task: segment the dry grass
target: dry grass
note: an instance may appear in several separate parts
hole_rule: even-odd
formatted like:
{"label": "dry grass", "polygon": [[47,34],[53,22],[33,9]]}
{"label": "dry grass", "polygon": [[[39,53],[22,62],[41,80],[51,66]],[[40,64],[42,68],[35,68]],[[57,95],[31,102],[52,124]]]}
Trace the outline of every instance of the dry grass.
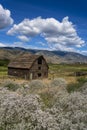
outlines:
{"label": "dry grass", "polygon": [[74,76],[70,76],[72,77],[64,77],[64,78],[67,82],[68,84],[73,82],[74,83],[78,82],[77,81],[77,78]]}
{"label": "dry grass", "polygon": [[[76,78],[73,74],[75,73],[73,72],[80,71],[86,71],[87,70],[87,66],[85,65],[58,65],[56,64],[52,65],[54,64],[49,64],[49,72],[48,79],[42,79],[42,80],[45,84],[49,84],[52,79],[57,78],[64,78],[67,82],[68,84],[73,82],[73,83],[77,82],[77,76]],[[7,72],[7,68],[2,66],[0,66],[0,84],[6,81],[6,80],[10,80],[15,81],[13,82],[20,84],[27,83],[31,82],[28,80],[24,80],[19,78],[9,77],[8,78]]]}

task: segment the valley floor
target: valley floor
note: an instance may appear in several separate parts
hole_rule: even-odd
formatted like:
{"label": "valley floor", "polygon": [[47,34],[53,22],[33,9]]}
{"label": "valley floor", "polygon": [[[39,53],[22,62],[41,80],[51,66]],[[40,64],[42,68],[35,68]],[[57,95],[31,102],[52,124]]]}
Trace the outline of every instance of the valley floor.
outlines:
{"label": "valley floor", "polygon": [[[72,83],[76,82],[79,77],[80,76],[75,76],[75,73],[78,72],[86,72],[87,74],[87,65],[85,64],[69,64],[71,65],[65,64],[49,64],[49,72],[48,79],[42,79],[46,82],[48,82],[52,79],[57,78],[63,78],[69,83],[74,82]],[[12,77],[7,75],[7,72],[8,70],[6,66],[0,66],[0,83],[5,81],[6,80],[12,79],[10,80],[14,81],[18,83],[18,82],[21,83],[26,82],[26,80],[18,78]],[[82,77],[87,77],[87,75],[83,75]]]}

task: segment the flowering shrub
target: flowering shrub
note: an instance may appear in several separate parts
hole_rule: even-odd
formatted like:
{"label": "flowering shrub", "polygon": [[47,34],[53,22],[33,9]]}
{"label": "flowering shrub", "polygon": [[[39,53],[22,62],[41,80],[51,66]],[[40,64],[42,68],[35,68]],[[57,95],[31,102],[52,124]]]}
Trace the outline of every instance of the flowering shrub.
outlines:
{"label": "flowering shrub", "polygon": [[56,78],[52,81],[51,82],[50,86],[53,87],[57,87],[55,86],[59,87],[64,88],[67,86],[67,83],[65,79],[61,78]]}
{"label": "flowering shrub", "polygon": [[63,96],[64,96],[65,93],[67,93],[66,86],[66,81],[65,80],[61,78],[56,78],[58,79],[55,79],[52,81],[51,82],[49,85],[48,90],[40,94],[41,97],[46,107],[47,107],[51,108],[55,103],[57,98]]}
{"label": "flowering shrub", "polygon": [[11,91],[16,91],[19,87],[19,85],[10,81],[6,81],[3,85],[5,88]]}
{"label": "flowering shrub", "polygon": [[[54,101],[53,106],[50,107],[52,108],[47,108],[43,109],[44,107],[44,102],[39,95],[33,94],[27,94],[23,95],[20,91],[20,95],[18,92],[18,90],[16,91],[10,91],[3,87],[0,88],[0,130],[87,130],[87,84],[86,82],[78,92],[68,93],[65,88],[65,86],[64,85],[64,89],[58,89],[58,91],[53,91],[53,87],[50,87],[48,88],[50,89],[52,88],[52,93],[51,90],[48,92],[48,96],[45,98],[49,100],[49,93],[51,94],[50,97],[52,101],[52,98],[51,96],[57,100],[53,100]],[[24,92],[27,88],[28,90],[28,85],[23,89]],[[47,96],[45,95],[43,94],[43,96]],[[62,88],[63,86],[59,87]]]}
{"label": "flowering shrub", "polygon": [[87,82],[87,78],[85,77],[79,77],[81,78],[77,78],[77,80],[79,83],[83,83]]}
{"label": "flowering shrub", "polygon": [[86,130],[87,128],[87,96],[82,94],[83,93],[78,92],[74,92],[74,93],[64,95],[62,98],[58,98],[58,99],[54,106],[51,110],[50,112],[51,112],[59,125],[60,129],[61,130]]}
{"label": "flowering shrub", "polygon": [[57,125],[55,121],[49,112],[46,112],[42,111],[41,107],[44,105],[42,104],[41,100],[38,95],[30,95],[24,96],[16,94],[18,93],[13,92],[13,93],[3,89],[3,90],[0,91],[0,129],[3,130],[45,130],[49,128],[49,130],[57,130]]}
{"label": "flowering shrub", "polygon": [[22,84],[21,87],[18,88],[16,92],[19,94],[24,96],[29,94],[30,92],[30,88],[29,84],[25,83],[27,84]]}
{"label": "flowering shrub", "polygon": [[85,95],[87,95],[87,82],[85,83],[84,84],[80,89],[81,92]]}
{"label": "flowering shrub", "polygon": [[29,85],[30,87],[30,91],[33,92],[36,90],[37,92],[37,90],[45,88],[47,86],[40,80],[32,80]]}
{"label": "flowering shrub", "polygon": [[79,83],[81,82],[77,83],[71,83],[67,85],[67,91],[70,93],[76,91],[77,91],[81,88],[83,83]]}

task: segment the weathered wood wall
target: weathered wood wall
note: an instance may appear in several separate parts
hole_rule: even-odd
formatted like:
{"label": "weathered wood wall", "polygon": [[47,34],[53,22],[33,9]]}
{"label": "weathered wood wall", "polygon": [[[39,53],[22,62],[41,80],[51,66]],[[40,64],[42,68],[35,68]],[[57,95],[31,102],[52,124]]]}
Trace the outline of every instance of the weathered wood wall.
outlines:
{"label": "weathered wood wall", "polygon": [[[36,63],[35,61],[29,72],[33,74],[33,79],[42,78],[47,78],[48,76],[48,68],[46,62],[45,63],[44,59],[42,59],[42,64],[38,64],[38,60],[36,60]],[[41,77],[38,77],[38,74],[41,74]],[[38,68],[41,67],[41,69]]]}
{"label": "weathered wood wall", "polygon": [[29,70],[27,69],[15,68],[8,68],[8,75],[9,75],[22,78],[27,79],[29,79]]}
{"label": "weathered wood wall", "polygon": [[47,78],[48,76],[48,67],[46,62],[42,57],[42,64],[38,64],[38,59],[34,62],[30,69],[14,68],[16,67],[13,68],[9,67],[8,68],[8,75],[10,75],[22,78],[27,79],[34,79],[43,78]]}

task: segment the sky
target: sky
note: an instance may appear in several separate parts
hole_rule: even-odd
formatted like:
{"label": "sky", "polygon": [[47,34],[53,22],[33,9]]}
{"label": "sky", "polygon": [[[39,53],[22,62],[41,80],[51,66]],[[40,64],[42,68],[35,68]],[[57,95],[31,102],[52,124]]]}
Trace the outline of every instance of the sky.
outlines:
{"label": "sky", "polygon": [[6,47],[4,46],[13,47],[20,47],[36,49],[53,50],[58,50],[65,51],[76,52],[87,55],[87,0],[0,0],[0,47]]}

